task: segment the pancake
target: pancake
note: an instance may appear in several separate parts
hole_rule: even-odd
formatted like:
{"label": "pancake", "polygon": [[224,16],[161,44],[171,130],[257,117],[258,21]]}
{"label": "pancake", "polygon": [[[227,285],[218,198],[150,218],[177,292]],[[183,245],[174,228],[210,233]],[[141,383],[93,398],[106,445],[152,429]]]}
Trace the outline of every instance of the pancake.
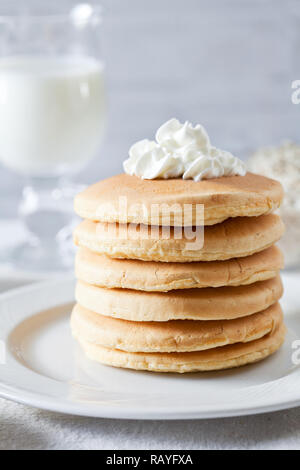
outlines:
{"label": "pancake", "polygon": [[116,228],[113,224],[97,223],[85,219],[74,231],[74,241],[76,245],[87,248],[96,253],[108,255],[113,258],[121,258],[138,259],[146,261],[177,262],[206,261],[225,260],[233,258],[248,256],[266,249],[279,240],[284,231],[284,226],[279,216],[274,214],[270,214],[257,217],[242,217],[230,219],[220,224],[204,228],[204,244],[198,235],[193,241],[185,232],[178,234],[177,230],[170,229],[170,233],[165,233],[166,227],[156,227],[158,231],[145,225],[119,225]]}
{"label": "pancake", "polygon": [[77,251],[75,266],[76,277],[89,284],[109,288],[122,288],[149,291],[166,291],[178,289],[245,285],[275,277],[277,273],[283,266],[283,256],[279,248],[273,245],[265,250],[247,257],[222,261],[183,263],[144,262],[139,260],[119,259],[114,259],[104,255],[98,255],[87,249],[82,248]]}
{"label": "pancake", "polygon": [[[230,176],[200,181],[178,179],[156,180],[144,180],[138,177],[125,174],[117,175],[94,184],[75,197],[75,211],[81,217],[92,221],[146,224],[190,226],[199,225],[197,221],[196,204],[204,204],[204,225],[211,225],[221,222],[230,217],[257,216],[268,213],[279,207],[283,196],[282,186],[277,181],[248,172],[245,176]],[[157,215],[152,214],[157,207],[159,208]]]}
{"label": "pancake", "polygon": [[226,369],[240,366],[259,361],[274,353],[283,344],[286,328],[282,322],[279,327],[262,338],[246,343],[238,343],[203,351],[191,352],[157,353],[127,352],[116,349],[107,348],[78,338],[80,343],[88,358],[106,365],[131,369],[161,372],[176,372],[181,373],[201,371],[208,371]]}
{"label": "pancake", "polygon": [[108,348],[131,352],[183,352],[204,350],[236,343],[253,341],[262,337],[276,329],[283,320],[283,315],[278,302],[264,311],[242,318],[233,320],[211,321],[176,320],[165,322],[135,322],[106,317],[86,309],[77,304],[72,311],[71,323],[73,334],[87,342],[97,344]]}
{"label": "pancake", "polygon": [[246,316],[264,310],[279,300],[283,292],[280,276],[278,275],[274,278],[269,280],[257,282],[248,286],[227,287],[177,290],[166,292],[148,292],[125,289],[110,289],[93,286],[78,280],[75,296],[78,303],[82,306],[101,315],[133,321],[154,321],[163,322],[171,320],[218,320],[223,319],[227,320]]}

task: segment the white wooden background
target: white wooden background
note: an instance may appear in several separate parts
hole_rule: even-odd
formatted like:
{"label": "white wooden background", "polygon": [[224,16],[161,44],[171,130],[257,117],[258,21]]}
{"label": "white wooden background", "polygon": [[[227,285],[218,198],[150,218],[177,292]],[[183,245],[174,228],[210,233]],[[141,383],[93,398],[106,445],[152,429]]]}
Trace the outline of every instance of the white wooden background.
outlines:
{"label": "white wooden background", "polygon": [[[94,161],[76,178],[85,182],[94,181],[121,171],[121,163],[126,157],[129,145],[138,139],[152,136],[158,125],[170,117],[204,123],[215,144],[231,151],[244,158],[259,145],[277,143],[286,138],[299,139],[299,127],[300,107],[291,103],[291,82],[300,77],[300,0],[101,0],[104,11],[103,34],[103,46],[107,71],[107,81],[109,97],[109,121],[105,142]],[[13,214],[23,181],[0,166],[0,216]]]}

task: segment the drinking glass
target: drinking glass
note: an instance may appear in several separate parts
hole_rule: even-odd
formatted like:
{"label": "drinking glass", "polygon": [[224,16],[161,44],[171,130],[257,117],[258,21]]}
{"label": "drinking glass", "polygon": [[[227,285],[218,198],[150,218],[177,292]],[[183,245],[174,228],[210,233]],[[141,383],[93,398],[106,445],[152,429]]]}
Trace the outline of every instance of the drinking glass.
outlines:
{"label": "drinking glass", "polygon": [[78,4],[66,9],[63,3],[51,10],[49,6],[42,7],[36,3],[28,9],[12,8],[0,16],[0,160],[2,164],[24,176],[26,182],[19,208],[19,215],[27,228],[28,238],[9,252],[9,260],[13,265],[33,271],[59,271],[69,269],[73,262],[72,231],[76,219],[73,213],[73,197],[79,188],[68,179],[83,168],[97,153],[104,132],[106,113],[104,71],[101,50],[101,12],[99,4]]}

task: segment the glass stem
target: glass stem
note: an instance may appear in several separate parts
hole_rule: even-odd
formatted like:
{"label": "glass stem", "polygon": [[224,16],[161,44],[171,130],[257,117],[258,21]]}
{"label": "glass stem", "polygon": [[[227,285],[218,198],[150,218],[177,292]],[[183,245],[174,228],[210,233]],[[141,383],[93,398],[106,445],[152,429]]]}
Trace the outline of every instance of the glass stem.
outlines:
{"label": "glass stem", "polygon": [[72,201],[64,197],[64,189],[66,186],[66,182],[59,178],[29,178],[23,192],[22,199],[19,206],[19,213],[27,229],[31,234],[33,242],[46,244],[48,246],[59,242],[59,235],[64,227],[68,226],[74,218],[72,208]]}

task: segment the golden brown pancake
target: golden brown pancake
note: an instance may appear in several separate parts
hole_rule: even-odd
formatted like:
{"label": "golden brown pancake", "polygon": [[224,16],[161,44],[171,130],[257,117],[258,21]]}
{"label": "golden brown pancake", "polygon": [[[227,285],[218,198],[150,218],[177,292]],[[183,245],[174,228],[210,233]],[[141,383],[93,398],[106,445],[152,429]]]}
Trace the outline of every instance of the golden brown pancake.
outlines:
{"label": "golden brown pancake", "polygon": [[138,259],[146,261],[177,262],[205,261],[224,260],[247,256],[266,249],[275,243],[282,235],[284,231],[284,226],[279,216],[274,214],[269,214],[258,217],[240,217],[227,220],[221,224],[205,227],[204,232],[204,243],[202,247],[201,234],[197,234],[194,240],[184,233],[185,228],[181,234],[171,229],[169,233],[167,227],[155,227],[158,231],[146,225],[134,226],[129,224],[118,226],[113,224],[97,223],[87,220],[82,222],[74,231],[74,241],[76,245],[89,249],[95,253],[107,255],[113,258],[121,258]]}
{"label": "golden brown pancake", "polygon": [[[144,180],[138,177],[125,174],[117,175],[99,182],[91,186],[78,195],[75,200],[75,211],[81,217],[94,221],[144,224],[193,226],[198,225],[196,213],[196,204],[204,204],[204,225],[211,225],[221,222],[230,217],[257,216],[268,213],[279,207],[283,196],[282,186],[277,181],[248,172],[245,176],[231,176],[199,181],[178,179],[156,180]],[[153,214],[158,208],[158,212]]]}
{"label": "golden brown pancake", "polygon": [[266,310],[246,317],[233,320],[200,321],[186,320],[176,320],[165,322],[140,322],[128,321],[104,316],[86,309],[78,304],[74,307],[71,319],[72,331],[75,336],[89,342],[113,349],[117,349],[130,352],[183,352],[204,350],[236,343],[253,341],[262,337],[276,329],[283,320],[283,315],[279,303],[275,303]]}
{"label": "golden brown pancake", "polygon": [[133,352],[127,352],[116,349],[107,348],[78,338],[79,341],[88,358],[107,365],[124,368],[161,372],[171,372],[184,373],[189,372],[218,370],[232,368],[259,361],[274,353],[283,343],[286,329],[283,323],[272,332],[261,338],[251,342],[234,344],[202,351],[192,352],[157,353]]}
{"label": "golden brown pancake", "polygon": [[76,288],[76,301],[82,306],[101,315],[133,321],[149,321],[190,320],[218,320],[223,319],[227,320],[246,316],[264,310],[279,300],[284,290],[278,274],[275,278],[245,286],[195,289],[174,290],[167,292],[149,292],[124,289],[110,289],[98,287],[79,281]]}
{"label": "golden brown pancake", "polygon": [[231,286],[245,285],[275,277],[277,273],[283,266],[283,256],[279,248],[273,245],[265,250],[247,257],[222,261],[183,263],[144,262],[139,260],[119,259],[114,259],[104,255],[99,255],[81,247],[77,253],[75,267],[76,277],[84,282],[101,287],[112,288],[121,288],[150,291],[166,291],[178,289]]}

